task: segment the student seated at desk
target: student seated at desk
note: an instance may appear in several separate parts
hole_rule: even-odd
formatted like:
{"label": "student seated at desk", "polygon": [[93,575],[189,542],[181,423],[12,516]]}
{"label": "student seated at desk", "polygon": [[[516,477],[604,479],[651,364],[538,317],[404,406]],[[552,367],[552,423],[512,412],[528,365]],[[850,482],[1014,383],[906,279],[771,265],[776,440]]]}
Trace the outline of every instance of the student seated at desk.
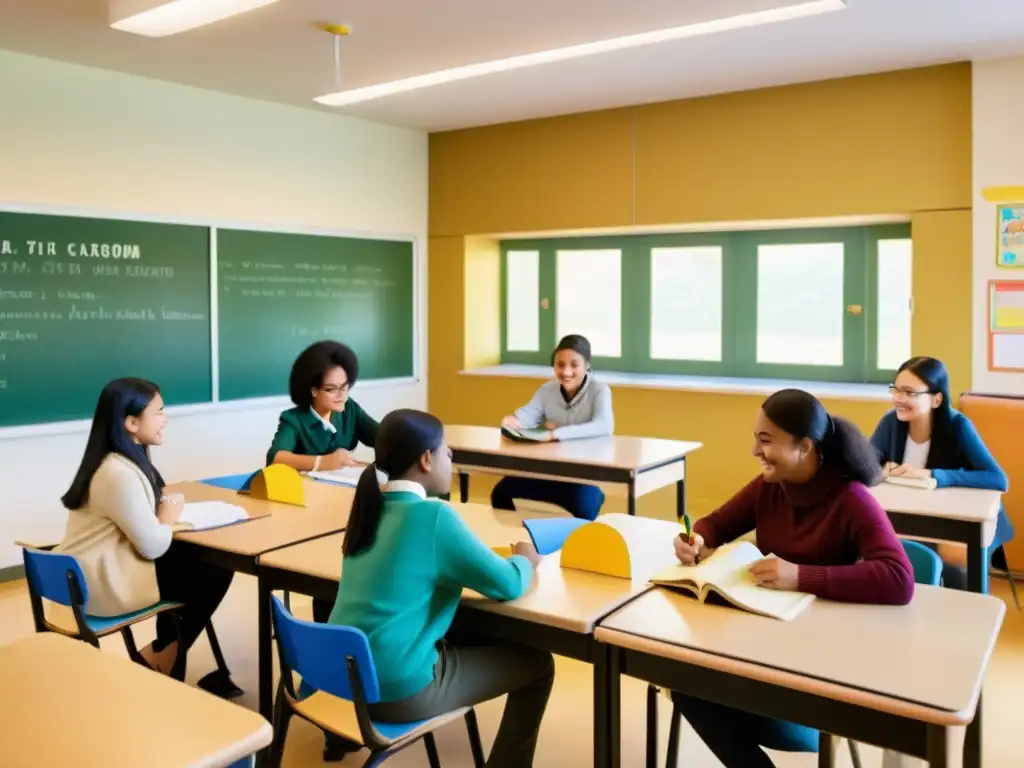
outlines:
{"label": "student seated at desk", "polygon": [[[521,428],[534,429],[543,427],[547,432],[547,440],[554,441],[610,436],[614,430],[611,390],[607,385],[595,380],[591,374],[591,345],[584,336],[569,335],[561,339],[552,356],[554,379],[541,386],[529,403],[502,420],[502,425],[517,429]],[[499,481],[491,493],[492,507],[513,511],[515,498],[547,502],[562,507],[575,517],[593,520],[597,517],[604,502],[604,494],[597,486],[569,482],[508,476]]]}
{"label": "student seated at desk", "polygon": [[[881,419],[871,439],[885,472],[893,477],[922,478],[933,477],[938,487],[960,487],[986,489],[1004,492],[1008,491],[1008,478],[989,451],[970,420],[951,406],[948,371],[941,361],[928,357],[914,357],[902,364],[889,390],[895,407]],[[965,550],[960,545],[930,545],[938,551],[944,562],[943,584],[949,588],[966,589]],[[1014,529],[1004,509],[1000,506],[994,538],[990,549],[998,567],[1006,568],[1003,545],[1014,537]]]}
{"label": "student seated at desk", "polygon": [[[295,360],[289,377],[289,394],[296,407],[282,412],[276,433],[266,457],[267,464],[284,464],[301,471],[333,470],[356,463],[351,453],[359,443],[373,448],[379,424],[348,396],[358,377],[358,361],[354,352],[346,345],[333,341],[319,341],[306,348]],[[331,611],[331,602],[315,599],[312,604],[314,621],[325,623]]]}
{"label": "student seated at desk", "polygon": [[[173,526],[183,512],[182,498],[165,498],[163,479],[150,460],[149,447],[162,444],[167,419],[158,385],[141,379],[125,378],[111,381],[100,394],[81,465],[62,502],[69,512],[65,536],[57,549],[78,559],[90,593],[85,612],[98,616],[115,616],[140,610],[161,600],[185,603],[180,611],[181,649],[172,615],[163,612],[156,618],[156,640],[140,652],[152,669],[169,674],[180,655],[188,652],[220,604],[232,581],[233,572],[204,564],[190,548],[172,542]],[[179,668],[184,673],[184,657]]]}
{"label": "student seated at desk", "polygon": [[[381,423],[376,446],[376,462],[365,470],[359,481],[343,546],[343,569],[331,623],[359,628],[368,636],[380,684],[381,702],[369,707],[373,720],[404,723],[430,718],[464,706],[470,706],[509,694],[487,766],[531,767],[539,729],[553,682],[554,661],[548,652],[506,644],[482,644],[460,632],[460,637],[448,632],[466,586],[494,600],[513,600],[528,588],[538,556],[531,543],[516,543],[513,556],[505,560],[481,542],[448,504],[435,498],[450,491],[452,465],[441,422],[423,411],[401,410],[390,413]],[[378,468],[390,478],[383,488],[378,484]]]}
{"label": "student seated at desk", "polygon": [[[853,424],[829,415],[819,401],[808,393],[793,389],[776,392],[765,401],[755,420],[753,454],[761,463],[762,473],[714,513],[694,523],[692,544],[678,536],[674,544],[679,561],[689,565],[719,546],[755,530],[759,549],[773,555],[752,565],[751,574],[763,586],[773,589],[802,591],[836,601],[901,605],[909,603],[914,593],[914,572],[884,510],[866,489],[882,478],[872,447]],[[818,734],[813,729],[734,709],[675,692],[672,701],[726,768],[769,768],[773,764],[761,747],[785,751],[817,752]]]}

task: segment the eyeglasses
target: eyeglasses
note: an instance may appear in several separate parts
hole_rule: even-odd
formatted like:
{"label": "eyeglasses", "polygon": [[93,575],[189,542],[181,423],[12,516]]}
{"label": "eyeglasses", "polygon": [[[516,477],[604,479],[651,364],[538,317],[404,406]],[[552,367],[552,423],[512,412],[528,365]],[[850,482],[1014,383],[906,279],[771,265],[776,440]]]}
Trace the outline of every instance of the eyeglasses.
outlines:
{"label": "eyeglasses", "polygon": [[329,395],[343,394],[348,393],[350,389],[350,383],[346,383],[341,385],[327,385],[319,388],[321,391]]}
{"label": "eyeglasses", "polygon": [[914,390],[904,387],[898,387],[895,385],[889,385],[888,390],[891,395],[894,396],[898,395],[905,398],[910,398],[923,395],[930,394],[927,390],[921,391]]}

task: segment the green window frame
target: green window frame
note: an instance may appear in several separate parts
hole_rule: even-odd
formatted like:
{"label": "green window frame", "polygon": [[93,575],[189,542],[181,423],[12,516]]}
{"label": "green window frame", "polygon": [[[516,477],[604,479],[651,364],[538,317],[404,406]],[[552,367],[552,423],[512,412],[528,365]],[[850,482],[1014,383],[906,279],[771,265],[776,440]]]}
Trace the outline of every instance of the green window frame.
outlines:
{"label": "green window frame", "polygon": [[[877,367],[878,337],[878,241],[889,239],[911,239],[910,223],[865,226],[628,235],[624,236],[507,240],[501,241],[501,363],[549,366],[551,350],[556,346],[557,286],[556,253],[561,250],[586,249],[619,249],[622,260],[622,357],[593,359],[595,367],[601,370],[646,374],[825,381],[857,383],[889,383],[896,372]],[[759,245],[842,243],[844,248],[843,273],[843,363],[840,367],[757,362],[757,274]],[[665,360],[651,358],[652,316],[652,248],[712,246],[722,249],[722,352],[720,361]],[[539,257],[538,352],[507,350],[507,255],[509,251],[536,251]]]}

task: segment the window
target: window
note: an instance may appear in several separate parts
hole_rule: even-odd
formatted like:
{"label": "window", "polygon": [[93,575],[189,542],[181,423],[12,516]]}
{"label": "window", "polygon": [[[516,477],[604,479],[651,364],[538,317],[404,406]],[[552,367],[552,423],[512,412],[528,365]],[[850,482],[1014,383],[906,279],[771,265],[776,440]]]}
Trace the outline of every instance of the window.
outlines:
{"label": "window", "polygon": [[650,358],[657,360],[677,360],[722,361],[722,248],[715,246],[693,247],[667,247],[651,249],[651,323]]}
{"label": "window", "polygon": [[628,372],[885,383],[910,353],[911,279],[912,248],[909,224],[856,227],[595,237],[503,242],[503,361],[546,365],[559,336],[579,332],[591,339],[598,368]]}
{"label": "window", "polygon": [[539,251],[510,251],[506,253],[505,264],[506,286],[505,292],[507,325],[506,350],[513,352],[538,352],[540,348],[539,343]]}
{"label": "window", "polygon": [[570,334],[582,334],[590,340],[594,356],[617,358],[621,356],[622,348],[621,308],[622,304],[621,252],[616,249],[598,250],[557,250],[556,255],[557,268],[556,281],[556,336],[560,338]]}

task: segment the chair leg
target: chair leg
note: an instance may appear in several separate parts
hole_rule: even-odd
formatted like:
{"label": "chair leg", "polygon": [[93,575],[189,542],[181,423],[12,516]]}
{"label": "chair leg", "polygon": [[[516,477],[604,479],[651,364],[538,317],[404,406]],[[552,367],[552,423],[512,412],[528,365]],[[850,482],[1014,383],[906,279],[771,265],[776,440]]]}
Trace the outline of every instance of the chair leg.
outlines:
{"label": "chair leg", "polygon": [[281,764],[290,721],[293,713],[285,695],[283,683],[280,683],[274,705],[273,720],[273,739],[268,753],[267,768],[278,768]]}
{"label": "chair leg", "polygon": [[121,631],[122,636],[130,659],[134,662],[149,667],[143,658],[137,648],[132,631],[130,626],[126,626]]}
{"label": "chair leg", "polygon": [[1021,611],[1021,606],[1014,577],[1011,571],[1007,568],[1007,576],[1011,590],[1011,593],[1015,604],[1018,611]]}
{"label": "chair leg", "polygon": [[471,708],[466,714],[465,717],[474,768],[485,768],[485,760],[475,710]]}
{"label": "chair leg", "polygon": [[646,742],[646,768],[656,768],[657,764],[658,736],[657,709],[658,690],[655,686],[649,684],[647,691],[647,719]]}
{"label": "chair leg", "polygon": [[679,741],[682,715],[674,705],[671,718],[667,751],[666,758],[666,768],[677,768],[679,757]]}
{"label": "chair leg", "polygon": [[852,739],[848,741],[851,760],[853,768],[862,768],[862,763],[857,743]]}
{"label": "chair leg", "polygon": [[426,749],[430,768],[441,768],[441,765],[434,737],[432,733],[427,733],[423,738],[424,745]]}

